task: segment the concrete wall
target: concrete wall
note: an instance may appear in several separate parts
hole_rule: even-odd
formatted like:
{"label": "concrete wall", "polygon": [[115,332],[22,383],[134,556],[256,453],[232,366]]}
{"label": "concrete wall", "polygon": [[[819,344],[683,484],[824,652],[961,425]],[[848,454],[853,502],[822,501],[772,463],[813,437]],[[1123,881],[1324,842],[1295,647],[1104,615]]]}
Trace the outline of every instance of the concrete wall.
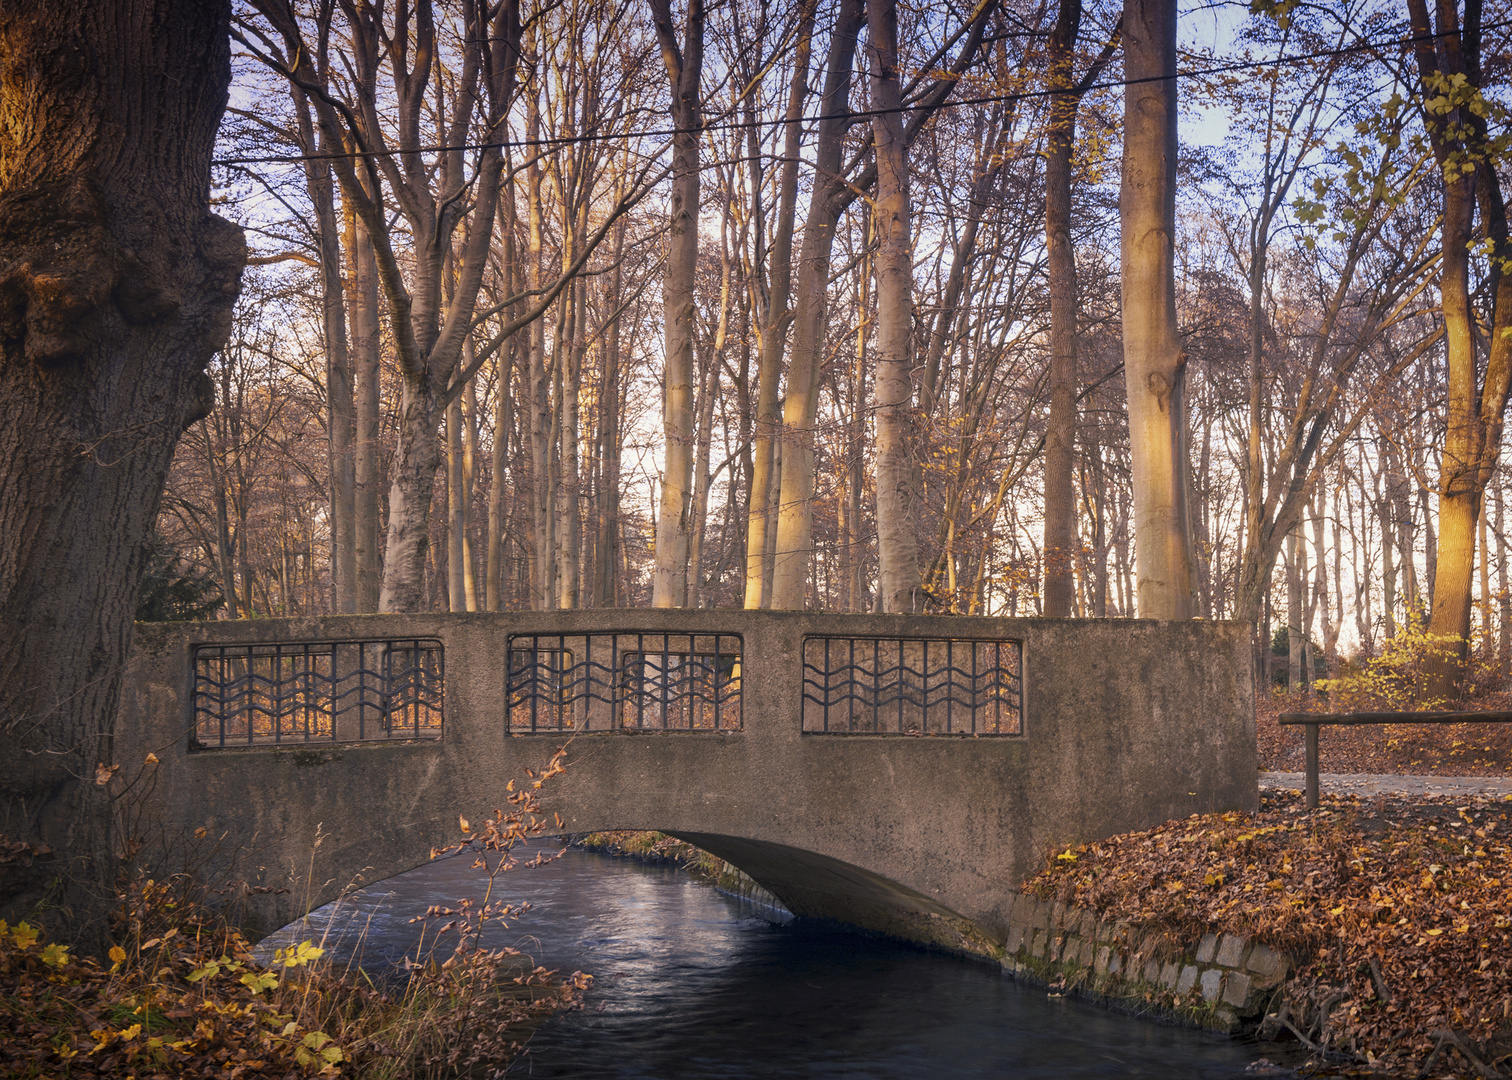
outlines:
{"label": "concrete wall", "polygon": [[[150,750],[159,758],[140,830],[157,849],[175,849],[202,827],[220,863],[239,853],[239,876],[259,886],[290,891],[253,896],[253,927],[269,931],[358,882],[376,881],[425,862],[432,847],[459,839],[457,816],[479,817],[502,804],[505,781],[547,761],[561,736],[507,734],[504,697],[509,633],[737,633],[743,636],[743,731],[726,733],[584,734],[572,742],[567,772],[546,787],[546,805],[562,815],[564,832],[654,828],[685,838],[746,871],[799,915],[830,917],[955,949],[1001,953],[1017,884],[1039,869],[1048,851],[1201,811],[1256,808],[1258,798],[1248,630],[1229,623],[828,615],[768,612],[595,610],[582,612],[381,616],[139,626],[115,744],[126,777]],[[303,641],[369,637],[434,637],[445,643],[446,731],[441,741],[189,751],[190,648],[193,644]],[[1011,737],[821,736],[800,733],[801,644],[805,634],[1014,639],[1023,642],[1023,736]]]}

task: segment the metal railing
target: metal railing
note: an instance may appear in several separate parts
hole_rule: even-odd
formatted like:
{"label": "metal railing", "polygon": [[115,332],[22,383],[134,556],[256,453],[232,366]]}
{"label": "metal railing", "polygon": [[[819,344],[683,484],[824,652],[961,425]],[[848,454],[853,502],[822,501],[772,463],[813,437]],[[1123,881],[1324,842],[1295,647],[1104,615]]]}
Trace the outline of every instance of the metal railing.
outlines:
{"label": "metal railing", "polygon": [[741,729],[742,639],[734,634],[608,633],[592,634],[522,634],[509,637],[506,688],[509,733],[516,734],[563,732],[735,731]]}
{"label": "metal railing", "polygon": [[444,656],[441,642],[433,639],[375,639],[369,640],[195,646],[193,650],[193,745],[198,749],[246,746],[403,739],[439,739],[442,733],[444,696]]}
{"label": "metal railing", "polygon": [[802,732],[810,734],[871,734],[1017,736],[1023,733],[1021,681],[1022,649],[1018,641],[930,638],[813,636],[803,639]]}
{"label": "metal railing", "polygon": [[1450,711],[1408,712],[1389,711],[1384,712],[1326,713],[1288,713],[1279,715],[1278,722],[1284,726],[1304,726],[1306,759],[1306,806],[1314,810],[1319,804],[1319,729],[1323,726],[1350,726],[1407,724],[1499,723],[1512,722],[1512,712],[1454,712]]}

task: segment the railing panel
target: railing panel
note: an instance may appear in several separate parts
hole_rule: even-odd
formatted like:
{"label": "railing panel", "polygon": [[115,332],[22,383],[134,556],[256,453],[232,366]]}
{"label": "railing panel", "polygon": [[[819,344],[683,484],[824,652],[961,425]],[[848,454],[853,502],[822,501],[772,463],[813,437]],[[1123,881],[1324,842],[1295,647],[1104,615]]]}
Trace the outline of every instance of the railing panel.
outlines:
{"label": "railing panel", "polygon": [[803,639],[802,731],[807,734],[868,734],[1017,736],[1022,734],[1021,642],[933,638],[850,637],[815,635]]}
{"label": "railing panel", "polygon": [[524,734],[549,732],[732,731],[742,728],[741,697],[742,640],[738,635],[613,632],[583,635],[520,634],[509,638],[506,690],[509,733]]}
{"label": "railing panel", "polygon": [[406,739],[439,739],[442,733],[444,706],[444,654],[441,642],[433,639],[377,639],[372,640],[194,646],[193,653],[193,745],[198,749],[250,746]]}

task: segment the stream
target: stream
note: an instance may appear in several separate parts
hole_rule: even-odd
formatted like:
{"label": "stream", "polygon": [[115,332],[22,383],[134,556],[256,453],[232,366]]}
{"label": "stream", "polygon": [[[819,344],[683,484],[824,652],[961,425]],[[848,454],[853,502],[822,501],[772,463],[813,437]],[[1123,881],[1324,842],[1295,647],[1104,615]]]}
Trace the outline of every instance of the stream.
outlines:
{"label": "stream", "polygon": [[[676,869],[570,849],[559,858],[536,869],[517,869],[498,878],[509,900],[528,900],[532,907],[515,924],[489,932],[483,944],[519,947],[540,963],[565,973],[580,969],[595,976],[582,1009],[548,1020],[509,1071],[510,1076],[664,1080],[731,1077],[1002,1078],[1240,1078],[1255,1059],[1285,1060],[1285,1049],[1127,1016],[1006,978],[996,967],[828,926],[817,926],[721,893]],[[323,936],[340,958],[360,948],[360,962],[370,973],[386,970],[415,950],[420,926],[408,920],[429,906],[481,895],[486,879],[470,857],[452,857],[381,882],[272,935],[263,947]]]}

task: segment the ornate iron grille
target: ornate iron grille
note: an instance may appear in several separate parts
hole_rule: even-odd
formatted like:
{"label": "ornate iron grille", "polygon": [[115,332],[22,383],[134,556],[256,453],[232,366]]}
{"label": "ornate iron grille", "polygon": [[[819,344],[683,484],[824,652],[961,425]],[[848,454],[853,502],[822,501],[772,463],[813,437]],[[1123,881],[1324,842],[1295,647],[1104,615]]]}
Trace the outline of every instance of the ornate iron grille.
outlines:
{"label": "ornate iron grille", "polygon": [[1021,674],[1020,642],[942,639],[874,638],[810,636],[803,643],[802,732],[817,734],[875,734],[1011,736],[1022,735]]}
{"label": "ornate iron grille", "polygon": [[587,635],[515,635],[510,638],[506,690],[511,734],[576,731],[729,731],[741,729],[741,679],[742,645],[739,635],[705,634],[608,633]]}
{"label": "ornate iron grille", "polygon": [[437,739],[443,731],[444,661],[442,643],[427,638],[336,642],[196,646],[194,652],[194,743],[197,748],[396,739]]}

